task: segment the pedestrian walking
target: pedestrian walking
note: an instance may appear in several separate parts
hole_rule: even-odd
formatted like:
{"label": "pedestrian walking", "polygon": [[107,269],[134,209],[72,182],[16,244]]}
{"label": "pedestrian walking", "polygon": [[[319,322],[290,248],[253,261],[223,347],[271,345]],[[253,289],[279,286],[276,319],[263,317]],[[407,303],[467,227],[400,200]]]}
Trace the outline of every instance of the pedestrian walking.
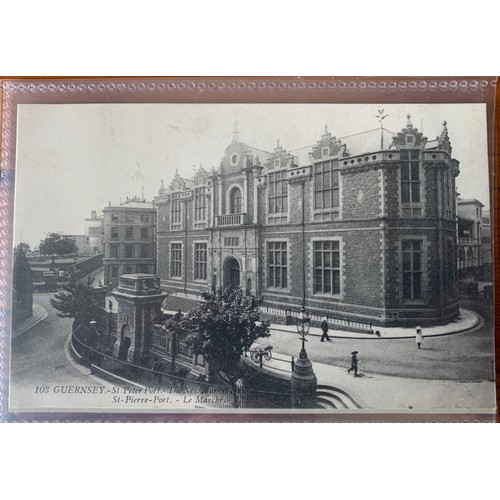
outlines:
{"label": "pedestrian walking", "polygon": [[420,326],[417,326],[416,329],[416,334],[415,338],[418,349],[421,349],[421,345],[423,341],[423,337],[422,330]]}
{"label": "pedestrian walking", "polygon": [[358,371],[357,373],[358,367],[358,360],[357,356],[359,352],[358,351],[354,351],[350,354],[352,355],[351,360],[351,367],[346,371],[349,373],[352,371],[354,371],[354,376],[357,377],[358,375]]}
{"label": "pedestrian walking", "polygon": [[321,342],[324,342],[326,338],[327,341],[331,341],[331,340],[328,335],[328,330],[329,330],[327,318],[325,315],[321,324],[321,328],[323,333],[321,338]]}

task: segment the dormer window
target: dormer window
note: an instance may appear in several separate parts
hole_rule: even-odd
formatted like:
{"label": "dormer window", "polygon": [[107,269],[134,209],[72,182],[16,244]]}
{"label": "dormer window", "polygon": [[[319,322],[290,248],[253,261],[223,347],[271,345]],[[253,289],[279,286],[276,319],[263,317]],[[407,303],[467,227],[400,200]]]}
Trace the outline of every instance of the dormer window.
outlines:
{"label": "dormer window", "polygon": [[279,158],[277,159],[275,159],[274,162],[274,168],[279,168],[280,166],[280,164],[281,162]]}
{"label": "dormer window", "polygon": [[205,221],[207,208],[207,203],[205,191],[205,187],[199,187],[194,189],[194,217],[195,221]]}
{"label": "dormer window", "polygon": [[401,151],[401,201],[404,203],[420,203],[420,177],[419,156],[419,152],[415,150],[409,151]]}
{"label": "dormer window", "polygon": [[409,135],[408,137],[407,135],[406,142],[409,144],[413,143],[413,136]]}
{"label": "dormer window", "polygon": [[181,204],[180,193],[178,192],[176,193],[172,193],[171,202],[171,224],[173,225],[177,225],[181,223],[181,208],[182,210]]}
{"label": "dormer window", "polygon": [[329,154],[329,149],[328,147],[324,147],[323,149],[322,147],[322,156],[328,156]]}

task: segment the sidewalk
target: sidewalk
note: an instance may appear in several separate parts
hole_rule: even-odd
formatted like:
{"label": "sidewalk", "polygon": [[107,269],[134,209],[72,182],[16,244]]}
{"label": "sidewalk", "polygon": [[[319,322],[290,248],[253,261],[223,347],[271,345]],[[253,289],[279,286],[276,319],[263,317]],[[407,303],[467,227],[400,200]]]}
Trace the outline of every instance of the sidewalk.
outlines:
{"label": "sidewalk", "polygon": [[[325,385],[340,389],[346,392],[360,405],[363,410],[378,410],[383,411],[404,410],[454,412],[474,410],[485,411],[490,410],[495,400],[495,383],[490,381],[461,381],[420,379],[364,373],[360,363],[357,377],[347,373],[346,368],[334,366],[312,361],[314,373],[316,374],[318,385]],[[254,369],[265,372],[281,378],[289,379],[291,375],[291,356],[273,352],[273,358],[269,361],[264,361],[262,370],[257,364],[251,362]]]}
{"label": "sidewalk", "polygon": [[[464,332],[473,328],[479,324],[481,320],[479,315],[473,311],[467,309],[461,308],[459,318],[448,324],[422,328],[424,337],[434,337],[446,335],[451,335]],[[336,338],[365,339],[370,340],[415,338],[415,328],[393,327],[373,327],[374,331],[378,330],[380,333],[380,337],[373,334],[338,330],[333,328],[332,324],[330,323],[329,337]],[[286,332],[297,334],[297,330],[295,325],[289,325],[271,324],[271,330]],[[309,335],[322,337],[322,333],[321,328],[315,327],[311,327],[309,331]]]}
{"label": "sidewalk", "polygon": [[[359,363],[359,378],[347,373],[347,369],[350,365],[350,351],[359,347],[360,340],[374,340],[368,344],[383,352],[393,346],[382,341],[383,346],[375,340],[408,339],[414,346],[415,332],[413,328],[380,328],[381,338],[374,335],[340,331],[330,329],[328,333],[331,338],[348,339],[343,341],[320,344],[319,338],[322,334],[321,329],[311,327],[309,335],[315,340],[305,345],[319,384],[333,387],[345,391],[364,409],[386,411],[391,410],[408,410],[452,412],[463,410],[490,410],[495,404],[495,385],[490,379],[475,376],[452,379],[443,376],[443,370],[434,370],[432,363],[438,363],[435,344],[426,345],[421,362],[430,364],[429,370],[420,370],[422,379],[415,375],[415,357],[408,358],[409,365],[398,373],[389,373],[381,374],[374,369],[373,356],[375,351],[371,352],[367,366],[363,365],[363,356]],[[254,369],[262,370],[277,377],[290,379],[293,352],[296,360],[299,353],[299,344],[296,326],[272,325],[269,339],[260,339],[260,345],[273,345],[272,359],[268,361],[264,360],[262,369],[254,362],[250,362]],[[433,337],[437,338],[467,332],[482,324],[482,318],[475,312],[462,308],[460,316],[455,322],[446,325],[423,328],[424,337]],[[400,340],[394,350],[391,355],[404,345]]]}
{"label": "sidewalk", "polygon": [[16,328],[12,330],[12,337],[13,339],[24,333],[40,322],[44,320],[48,315],[47,311],[41,306],[37,304],[33,304],[33,315],[22,322],[18,324]]}

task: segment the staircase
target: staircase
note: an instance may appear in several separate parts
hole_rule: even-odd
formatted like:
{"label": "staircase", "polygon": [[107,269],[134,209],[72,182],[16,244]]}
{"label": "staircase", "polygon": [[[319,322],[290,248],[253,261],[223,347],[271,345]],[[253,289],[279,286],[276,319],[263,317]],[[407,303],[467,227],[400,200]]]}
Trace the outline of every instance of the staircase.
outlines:
{"label": "staircase", "polygon": [[317,396],[317,403],[319,408],[328,409],[346,410],[361,409],[361,406],[347,393],[341,389],[332,386],[322,385],[318,385],[316,394]]}

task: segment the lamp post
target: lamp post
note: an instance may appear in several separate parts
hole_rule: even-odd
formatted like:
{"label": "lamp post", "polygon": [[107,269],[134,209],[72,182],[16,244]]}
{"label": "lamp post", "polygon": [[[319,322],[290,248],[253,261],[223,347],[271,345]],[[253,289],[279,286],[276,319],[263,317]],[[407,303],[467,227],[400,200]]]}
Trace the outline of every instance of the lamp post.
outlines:
{"label": "lamp post", "polygon": [[296,320],[297,330],[300,336],[302,344],[298,359],[295,362],[291,380],[291,397],[292,407],[297,408],[314,408],[316,405],[316,399],[317,379],[312,368],[312,364],[308,358],[305,347],[306,337],[308,335],[310,326],[310,319],[306,314],[303,306]]}
{"label": "lamp post", "polygon": [[214,267],[212,269],[212,293],[214,294],[216,293],[217,283],[217,269],[218,268]]}
{"label": "lamp post", "polygon": [[99,332],[97,328],[97,323],[94,319],[89,322],[91,330],[94,334],[90,336],[89,343],[90,348],[95,349],[97,352],[92,356],[88,358],[90,359],[92,358],[99,367],[101,364],[101,340]]}

